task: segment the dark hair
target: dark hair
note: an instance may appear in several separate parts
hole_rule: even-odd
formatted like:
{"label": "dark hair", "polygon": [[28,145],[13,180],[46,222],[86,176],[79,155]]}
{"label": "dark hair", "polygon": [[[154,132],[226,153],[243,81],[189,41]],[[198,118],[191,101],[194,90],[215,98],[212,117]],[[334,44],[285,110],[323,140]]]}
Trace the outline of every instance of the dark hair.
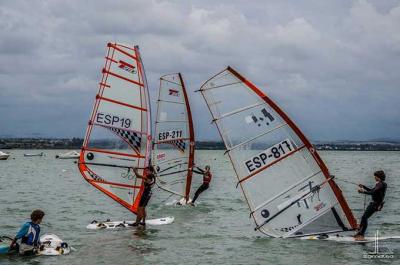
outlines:
{"label": "dark hair", "polygon": [[206,170],[207,168],[210,169],[210,167],[211,166],[207,165],[205,167]]}
{"label": "dark hair", "polygon": [[34,210],[31,214],[31,219],[34,223],[35,222],[38,220],[43,218],[45,214],[42,210],[38,209]]}
{"label": "dark hair", "polygon": [[380,180],[385,181],[386,177],[386,176],[383,170],[379,170],[379,171],[374,172],[374,176],[379,178]]}

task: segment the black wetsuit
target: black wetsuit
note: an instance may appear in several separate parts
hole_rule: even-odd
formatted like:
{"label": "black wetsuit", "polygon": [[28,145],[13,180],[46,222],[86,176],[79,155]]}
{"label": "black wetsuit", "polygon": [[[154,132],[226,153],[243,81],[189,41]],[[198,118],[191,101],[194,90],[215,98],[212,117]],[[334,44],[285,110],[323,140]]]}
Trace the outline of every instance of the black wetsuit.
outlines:
{"label": "black wetsuit", "polygon": [[198,171],[194,170],[192,171],[198,174],[202,174],[203,176],[203,184],[199,187],[195,193],[195,195],[192,201],[193,204],[201,193],[209,188],[209,184],[212,178],[212,176],[211,172],[207,172],[203,170],[198,168],[200,170]]}
{"label": "black wetsuit", "polygon": [[387,185],[384,181],[381,181],[376,184],[374,188],[369,188],[363,185],[362,186],[363,190],[365,191],[359,193],[362,193],[367,194],[372,196],[372,202],[370,202],[365,211],[361,219],[360,226],[360,228],[357,234],[357,235],[361,235],[364,236],[366,230],[368,225],[368,218],[370,217],[383,206]]}
{"label": "black wetsuit", "polygon": [[[155,182],[155,178],[153,174],[147,176],[147,180],[145,180],[144,184],[144,188],[143,193],[141,199],[139,203],[139,207],[146,207],[151,197],[152,193],[152,188]],[[148,182],[148,180],[151,180],[151,182]]]}

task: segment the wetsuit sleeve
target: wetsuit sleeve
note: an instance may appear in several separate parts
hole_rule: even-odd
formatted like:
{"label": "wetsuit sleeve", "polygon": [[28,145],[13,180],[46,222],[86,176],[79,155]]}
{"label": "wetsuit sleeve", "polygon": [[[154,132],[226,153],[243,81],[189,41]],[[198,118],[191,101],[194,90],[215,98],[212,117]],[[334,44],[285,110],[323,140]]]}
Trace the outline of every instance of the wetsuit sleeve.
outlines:
{"label": "wetsuit sleeve", "polygon": [[17,234],[15,238],[17,239],[21,239],[23,237],[28,233],[29,227],[30,226],[29,223],[25,223],[21,228],[19,232]]}
{"label": "wetsuit sleeve", "polygon": [[199,170],[192,169],[192,172],[196,172],[195,173],[203,175],[204,173],[204,171],[198,168],[197,169]]}
{"label": "wetsuit sleeve", "polygon": [[362,185],[362,188],[367,191],[371,191],[372,189],[366,186]]}
{"label": "wetsuit sleeve", "polygon": [[363,192],[365,194],[372,195],[376,193],[381,189],[383,188],[383,187],[382,183],[377,183],[373,189],[369,189]]}

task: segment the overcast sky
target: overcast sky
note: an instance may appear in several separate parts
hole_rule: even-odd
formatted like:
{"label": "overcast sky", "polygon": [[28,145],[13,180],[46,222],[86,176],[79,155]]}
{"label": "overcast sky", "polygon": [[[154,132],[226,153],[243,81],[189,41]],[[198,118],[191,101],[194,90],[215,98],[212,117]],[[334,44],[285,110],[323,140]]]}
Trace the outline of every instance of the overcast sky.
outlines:
{"label": "overcast sky", "polygon": [[332,140],[345,139],[362,140],[378,138],[400,138],[400,1],[366,1],[362,0],[308,1],[231,1],[132,1],[113,0],[109,1],[56,1],[0,1],[0,136],[83,137],[100,80],[107,41],[139,44],[153,99],[158,88],[159,75],[181,71],[186,81],[194,116],[197,140],[219,140],[216,128],[210,124],[210,115],[201,95],[193,92],[208,78],[230,65],[252,81],[277,102],[312,140]]}

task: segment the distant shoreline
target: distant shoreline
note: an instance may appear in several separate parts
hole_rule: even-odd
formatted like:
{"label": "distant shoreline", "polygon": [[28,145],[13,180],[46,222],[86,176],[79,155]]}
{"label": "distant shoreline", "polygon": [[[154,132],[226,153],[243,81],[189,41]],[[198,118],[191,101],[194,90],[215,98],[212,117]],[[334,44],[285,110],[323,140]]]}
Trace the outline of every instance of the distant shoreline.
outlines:
{"label": "distant shoreline", "polygon": [[[0,138],[0,150],[5,149],[15,149],[19,150],[38,149],[44,150],[65,149],[81,149],[83,142],[83,138],[66,138],[62,139],[42,138]],[[317,150],[330,151],[400,151],[400,142],[392,141],[347,141],[325,142],[320,141],[312,143]],[[196,141],[196,150],[225,150],[224,142],[216,141]],[[108,145],[111,143],[107,141],[101,141],[100,143],[104,145]],[[264,149],[265,147],[260,145],[258,149]]]}

